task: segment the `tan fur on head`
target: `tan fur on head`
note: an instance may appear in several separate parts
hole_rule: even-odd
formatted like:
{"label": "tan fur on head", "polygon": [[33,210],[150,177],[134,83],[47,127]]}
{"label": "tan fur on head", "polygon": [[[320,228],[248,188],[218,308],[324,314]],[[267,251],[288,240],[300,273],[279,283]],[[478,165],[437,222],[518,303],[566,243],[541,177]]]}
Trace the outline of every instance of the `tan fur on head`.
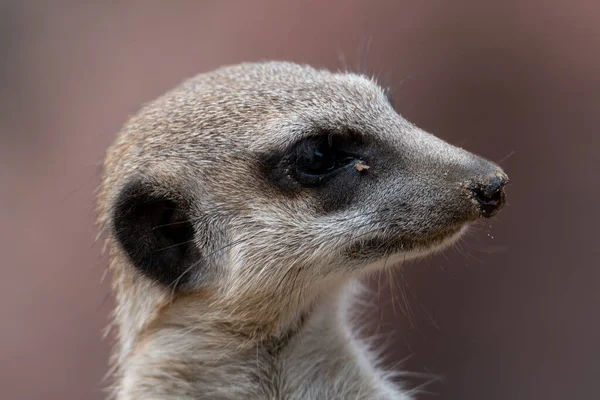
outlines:
{"label": "tan fur on head", "polygon": [[99,222],[108,239],[116,300],[115,321],[119,331],[115,355],[117,399],[235,399],[239,398],[294,399],[409,399],[409,394],[393,386],[370,352],[353,334],[345,314],[353,295],[354,280],[370,270],[384,268],[387,259],[413,257],[433,251],[459,236],[468,222],[495,214],[502,207],[506,175],[494,164],[427,134],[395,113],[384,92],[371,78],[347,73],[333,73],[292,63],[270,63],[231,66],[190,79],[145,107],[125,125],[117,141],[108,151],[99,199]]}

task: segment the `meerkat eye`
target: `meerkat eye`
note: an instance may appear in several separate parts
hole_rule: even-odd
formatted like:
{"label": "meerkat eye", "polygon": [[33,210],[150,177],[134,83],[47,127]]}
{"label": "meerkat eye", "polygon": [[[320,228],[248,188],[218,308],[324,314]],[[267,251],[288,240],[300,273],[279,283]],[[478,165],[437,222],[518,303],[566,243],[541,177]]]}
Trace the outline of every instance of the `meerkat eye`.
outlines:
{"label": "meerkat eye", "polygon": [[340,170],[345,167],[353,164],[358,157],[348,151],[348,140],[330,135],[324,137],[322,136],[307,138],[300,143],[297,148],[297,155],[295,165],[295,176],[298,181],[305,185],[317,185],[335,174]]}

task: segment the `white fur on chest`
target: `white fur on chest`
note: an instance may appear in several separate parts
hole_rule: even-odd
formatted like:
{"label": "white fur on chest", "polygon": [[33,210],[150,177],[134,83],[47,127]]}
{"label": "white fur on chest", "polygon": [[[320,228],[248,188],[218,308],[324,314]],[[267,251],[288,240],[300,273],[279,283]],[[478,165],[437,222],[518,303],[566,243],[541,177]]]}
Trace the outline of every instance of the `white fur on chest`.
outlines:
{"label": "white fur on chest", "polygon": [[353,333],[349,317],[349,311],[355,298],[360,295],[361,289],[356,283],[352,283],[341,292],[328,298],[315,311],[303,329],[288,347],[283,355],[284,367],[283,371],[290,388],[293,388],[293,395],[284,398],[309,399],[358,399],[409,400],[409,396],[400,391],[389,379],[389,374],[377,367],[376,355],[362,342]]}

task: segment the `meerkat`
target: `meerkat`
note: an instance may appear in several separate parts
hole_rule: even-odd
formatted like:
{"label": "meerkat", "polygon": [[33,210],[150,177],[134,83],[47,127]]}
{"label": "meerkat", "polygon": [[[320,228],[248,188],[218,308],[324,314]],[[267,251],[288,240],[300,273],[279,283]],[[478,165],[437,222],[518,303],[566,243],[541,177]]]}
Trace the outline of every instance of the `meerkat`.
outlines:
{"label": "meerkat", "polygon": [[507,175],[495,164],[432,136],[401,117],[394,109],[386,93],[372,78],[351,73],[334,73],[282,61],[234,65],[194,77],[146,106],[128,121],[107,154],[99,196],[99,225],[107,238],[116,304],[113,318],[118,331],[114,354],[114,395],[118,400],[207,399],[413,399],[413,392],[393,384],[389,372],[380,367],[375,353],[360,339],[349,319],[361,276],[440,249],[455,241],[473,220],[494,216],[503,206]]}

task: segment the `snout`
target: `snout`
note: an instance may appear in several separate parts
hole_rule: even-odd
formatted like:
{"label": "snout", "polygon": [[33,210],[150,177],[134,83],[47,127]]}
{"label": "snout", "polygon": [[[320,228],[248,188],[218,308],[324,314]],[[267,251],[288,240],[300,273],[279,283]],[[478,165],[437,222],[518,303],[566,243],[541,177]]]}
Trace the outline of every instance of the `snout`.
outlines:
{"label": "snout", "polygon": [[497,171],[490,174],[476,177],[469,181],[466,185],[467,190],[472,202],[478,207],[480,215],[485,218],[489,218],[494,216],[501,210],[505,203],[505,187],[509,181],[508,177],[503,171]]}

